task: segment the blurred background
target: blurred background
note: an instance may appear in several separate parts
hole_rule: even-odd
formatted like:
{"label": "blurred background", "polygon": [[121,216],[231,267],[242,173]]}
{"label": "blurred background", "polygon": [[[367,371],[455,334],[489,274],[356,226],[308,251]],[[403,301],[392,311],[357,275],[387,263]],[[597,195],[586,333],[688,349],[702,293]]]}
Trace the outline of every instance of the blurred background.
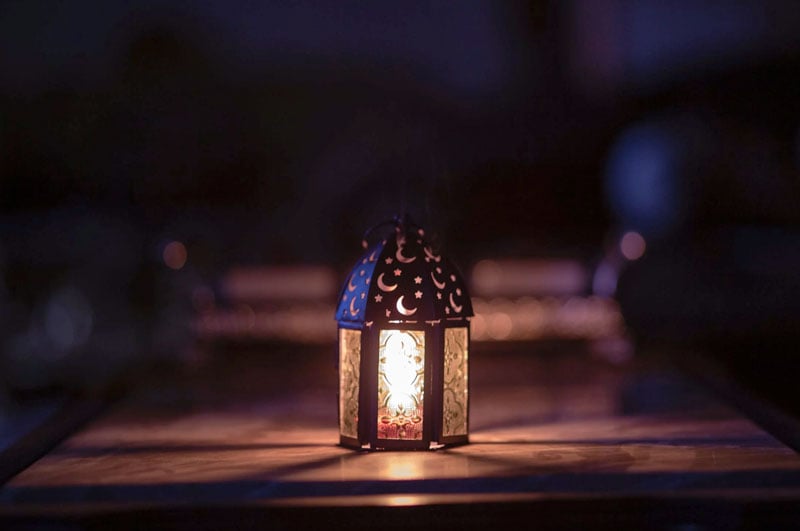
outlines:
{"label": "blurred background", "polygon": [[335,340],[334,301],[367,228],[398,213],[409,212],[470,279],[477,314],[472,331],[475,342],[580,341],[613,364],[663,344],[711,354],[757,394],[795,414],[796,347],[800,334],[800,12],[791,0],[692,1],[620,0],[414,2],[408,3],[339,2],[27,1],[2,0],[0,8],[0,413],[5,444],[66,397],[128,385],[153,367],[191,368],[218,354],[217,346],[282,344],[320,345],[332,351]]}

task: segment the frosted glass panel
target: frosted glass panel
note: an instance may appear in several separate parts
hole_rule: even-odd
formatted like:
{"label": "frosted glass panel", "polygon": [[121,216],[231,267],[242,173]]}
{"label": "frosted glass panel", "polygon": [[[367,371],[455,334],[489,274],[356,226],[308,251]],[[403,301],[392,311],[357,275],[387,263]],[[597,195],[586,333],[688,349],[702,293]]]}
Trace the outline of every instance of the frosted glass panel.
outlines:
{"label": "frosted glass panel", "polygon": [[381,330],[379,338],[378,391],[378,439],[422,440],[423,436],[423,412],[425,337],[425,331]]}
{"label": "frosted glass panel", "polygon": [[468,426],[467,422],[468,414],[467,406],[468,402],[468,333],[467,328],[446,328],[445,333],[443,409],[443,436],[447,437],[467,434]]}
{"label": "frosted glass panel", "polygon": [[339,354],[339,376],[340,380],[339,391],[339,422],[341,435],[353,438],[359,438],[357,429],[359,409],[359,387],[361,344],[361,334],[360,330],[340,329]]}

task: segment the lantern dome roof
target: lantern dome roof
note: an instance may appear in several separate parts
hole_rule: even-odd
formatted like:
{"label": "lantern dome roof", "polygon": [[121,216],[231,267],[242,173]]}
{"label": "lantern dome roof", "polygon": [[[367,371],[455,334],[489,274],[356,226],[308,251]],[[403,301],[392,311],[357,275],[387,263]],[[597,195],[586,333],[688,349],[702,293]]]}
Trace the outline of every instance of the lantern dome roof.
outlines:
{"label": "lantern dome roof", "polygon": [[356,324],[378,322],[438,321],[444,319],[463,319],[473,316],[471,301],[464,281],[456,267],[446,258],[435,253],[425,239],[423,229],[407,221],[394,220],[395,232],[369,247],[353,268],[340,294],[336,317],[338,321]]}

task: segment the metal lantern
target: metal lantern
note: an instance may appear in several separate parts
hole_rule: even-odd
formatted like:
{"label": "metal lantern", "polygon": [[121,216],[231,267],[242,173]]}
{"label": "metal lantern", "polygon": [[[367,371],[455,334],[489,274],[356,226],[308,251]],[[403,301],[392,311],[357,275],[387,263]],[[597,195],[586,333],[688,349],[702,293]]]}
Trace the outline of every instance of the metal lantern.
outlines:
{"label": "metal lantern", "polygon": [[435,253],[426,241],[423,230],[406,219],[393,221],[395,231],[373,245],[364,244],[367,250],[352,270],[342,290],[336,314],[339,327],[339,424],[341,445],[357,449],[428,449],[468,442],[468,357],[470,337],[469,320],[473,313],[467,289],[457,269],[445,258]]}

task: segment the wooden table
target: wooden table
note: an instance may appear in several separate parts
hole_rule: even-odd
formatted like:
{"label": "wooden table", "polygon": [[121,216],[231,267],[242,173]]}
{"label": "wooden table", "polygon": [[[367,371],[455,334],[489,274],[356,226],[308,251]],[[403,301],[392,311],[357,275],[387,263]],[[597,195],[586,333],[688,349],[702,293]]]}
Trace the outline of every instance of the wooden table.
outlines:
{"label": "wooden table", "polygon": [[359,453],[337,447],[335,352],[271,346],[246,353],[218,353],[212,362],[191,372],[152,379],[10,480],[0,491],[0,524],[27,528],[43,525],[74,525],[80,528],[300,528],[419,527],[432,524],[460,529],[526,523],[547,528],[705,526],[709,528],[775,528],[800,523],[800,457],[758,426],[662,362],[638,358],[619,367],[595,360],[577,345],[521,345],[501,347],[475,344],[472,356],[471,445],[432,452]]}

